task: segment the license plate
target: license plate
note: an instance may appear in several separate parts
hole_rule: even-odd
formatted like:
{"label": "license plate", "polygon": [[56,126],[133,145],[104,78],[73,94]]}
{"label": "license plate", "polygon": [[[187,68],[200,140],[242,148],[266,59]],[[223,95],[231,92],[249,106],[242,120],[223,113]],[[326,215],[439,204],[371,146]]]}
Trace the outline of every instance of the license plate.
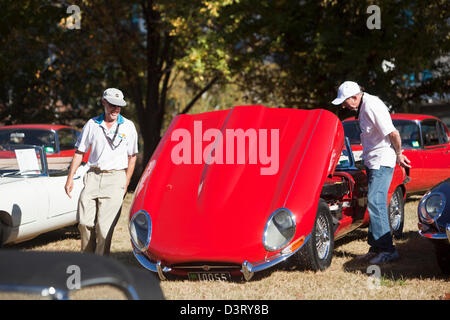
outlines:
{"label": "license plate", "polygon": [[196,281],[209,281],[213,282],[214,281],[229,281],[231,280],[231,276],[229,272],[192,272],[188,274],[189,280]]}

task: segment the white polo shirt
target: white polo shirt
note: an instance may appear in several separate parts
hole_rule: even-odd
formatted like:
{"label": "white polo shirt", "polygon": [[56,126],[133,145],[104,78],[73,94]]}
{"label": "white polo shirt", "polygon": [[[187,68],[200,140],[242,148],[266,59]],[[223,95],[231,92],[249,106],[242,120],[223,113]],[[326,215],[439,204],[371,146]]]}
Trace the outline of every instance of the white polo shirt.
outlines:
{"label": "white polo shirt", "polygon": [[97,167],[101,170],[119,170],[128,168],[128,157],[138,153],[138,142],[137,132],[133,122],[125,118],[119,114],[117,121],[109,130],[104,121],[104,113],[100,116],[90,119],[85,125],[75,145],[79,152],[86,152],[91,148],[88,161],[88,165],[92,167]]}
{"label": "white polo shirt", "polygon": [[364,92],[359,117],[359,123],[361,131],[361,141],[363,148],[363,152],[362,157],[366,166],[370,169],[379,169],[380,166],[395,167],[396,161],[396,153],[392,146],[388,135],[396,129],[393,124],[387,106],[377,97]]}

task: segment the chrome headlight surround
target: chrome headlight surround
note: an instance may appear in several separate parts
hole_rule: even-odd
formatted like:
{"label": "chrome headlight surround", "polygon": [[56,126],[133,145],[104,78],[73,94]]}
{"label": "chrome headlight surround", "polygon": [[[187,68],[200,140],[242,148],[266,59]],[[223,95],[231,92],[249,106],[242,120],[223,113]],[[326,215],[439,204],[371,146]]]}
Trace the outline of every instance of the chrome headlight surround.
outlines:
{"label": "chrome headlight surround", "polygon": [[419,213],[422,219],[425,223],[432,224],[440,217],[444,210],[446,205],[446,197],[443,193],[439,192],[430,192],[426,194],[420,201],[418,208]]}
{"label": "chrome headlight surround", "polygon": [[296,224],[295,217],[288,209],[284,208],[280,208],[273,212],[266,223],[263,235],[263,242],[264,248],[268,251],[276,251],[283,248],[286,245],[292,240],[295,234],[296,228]]}
{"label": "chrome headlight surround", "polygon": [[148,248],[150,243],[152,231],[152,223],[150,215],[144,210],[140,210],[134,214],[129,223],[129,231],[132,243],[138,250],[142,251],[146,251]]}

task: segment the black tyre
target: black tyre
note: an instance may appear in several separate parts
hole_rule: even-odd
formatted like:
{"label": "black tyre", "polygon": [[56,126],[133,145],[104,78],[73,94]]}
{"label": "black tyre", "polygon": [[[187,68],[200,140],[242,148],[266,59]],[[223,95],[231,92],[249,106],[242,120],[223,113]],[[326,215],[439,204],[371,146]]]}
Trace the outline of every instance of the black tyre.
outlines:
{"label": "black tyre", "polygon": [[324,200],[320,199],[318,206],[315,222],[310,238],[304,246],[296,255],[297,261],[301,266],[314,271],[325,270],[330,266],[332,260],[334,245],[334,238],[332,218],[328,206]]}
{"label": "black tyre", "polygon": [[435,251],[437,262],[443,274],[448,275],[450,275],[450,245],[447,240],[432,240],[433,244],[435,248]]}
{"label": "black tyre", "polygon": [[388,208],[389,220],[391,231],[392,236],[397,239],[401,239],[403,235],[404,217],[404,204],[403,193],[400,187],[395,189],[395,190],[391,198]]}

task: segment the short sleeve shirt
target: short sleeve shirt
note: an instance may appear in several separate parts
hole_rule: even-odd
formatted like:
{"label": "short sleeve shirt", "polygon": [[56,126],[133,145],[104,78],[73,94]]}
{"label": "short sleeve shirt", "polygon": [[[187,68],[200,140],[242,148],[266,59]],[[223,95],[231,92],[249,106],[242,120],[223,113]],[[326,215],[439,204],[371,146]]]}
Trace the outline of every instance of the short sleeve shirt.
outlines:
{"label": "short sleeve shirt", "polygon": [[365,164],[369,169],[379,169],[380,166],[395,167],[396,161],[396,156],[395,151],[392,146],[388,135],[396,129],[393,124],[387,106],[377,97],[364,92],[359,117],[359,123],[361,131],[361,140],[363,148],[363,152],[362,156]]}
{"label": "short sleeve shirt", "polygon": [[119,114],[118,121],[109,129],[107,128],[104,119],[104,114],[91,119],[85,124],[75,146],[79,152],[86,152],[91,149],[88,161],[88,165],[92,167],[97,167],[101,170],[119,170],[128,168],[128,157],[138,153],[138,138],[136,129],[133,122]]}

